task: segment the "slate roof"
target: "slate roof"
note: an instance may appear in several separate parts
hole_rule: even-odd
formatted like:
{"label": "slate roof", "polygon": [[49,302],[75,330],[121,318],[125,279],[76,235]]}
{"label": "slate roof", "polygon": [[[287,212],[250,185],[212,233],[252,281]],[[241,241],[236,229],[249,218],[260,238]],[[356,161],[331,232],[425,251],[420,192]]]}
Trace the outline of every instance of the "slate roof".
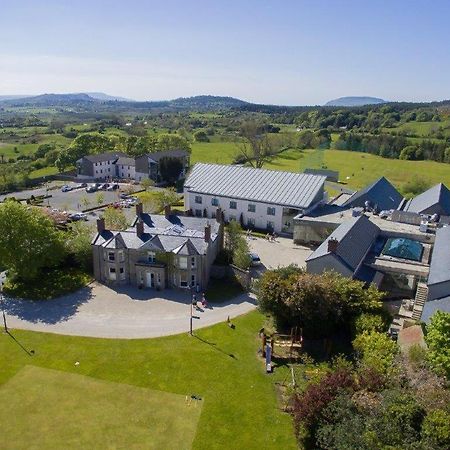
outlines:
{"label": "slate roof", "polygon": [[121,157],[127,157],[127,155],[123,153],[119,152],[107,152],[109,153],[93,154],[84,156],[84,160],[85,159],[94,163],[97,162],[103,162],[107,161],[116,160],[120,158]]}
{"label": "slate roof", "polygon": [[233,198],[281,205],[294,208],[308,208],[312,206],[314,200],[323,188],[326,177],[322,176],[261,169],[249,168],[239,166],[197,163],[193,168],[185,183],[185,189],[193,192]]}
{"label": "slate roof", "polygon": [[404,208],[404,211],[419,213],[419,214],[436,205],[440,206],[441,210],[440,214],[446,215],[450,215],[450,191],[443,183],[439,183],[426,191],[407,202]]}
{"label": "slate roof", "polygon": [[397,190],[385,177],[381,177],[373,183],[363,189],[356,192],[341,206],[346,207],[364,207],[366,200],[370,202],[372,207],[373,206],[377,205],[380,210],[397,209],[403,199],[402,195]]}
{"label": "slate roof", "polygon": [[428,285],[432,285],[444,282],[450,281],[450,226],[437,229],[431,260],[428,281]]}
{"label": "slate roof", "polygon": [[135,166],[135,159],[130,157],[124,156],[120,156],[116,163],[116,164],[132,166]]}
{"label": "slate roof", "polygon": [[436,311],[441,311],[450,313],[450,296],[444,298],[438,299],[425,302],[422,313],[421,320],[426,323],[429,323],[431,318]]}
{"label": "slate roof", "polygon": [[159,151],[147,154],[148,157],[153,160],[153,161],[158,163],[161,159],[166,158],[182,158],[188,156],[188,151],[181,149],[173,149],[175,150]]}
{"label": "slate roof", "polygon": [[329,254],[328,247],[328,241],[335,238],[339,243],[335,255],[350,269],[354,272],[360,264],[369,250],[379,233],[379,228],[374,224],[364,215],[351,219],[341,224],[306,260],[306,262],[319,258]]}
{"label": "slate roof", "polygon": [[183,255],[205,254],[209,245],[204,239],[204,231],[207,224],[211,225],[211,239],[213,242],[217,238],[220,226],[216,220],[209,220],[205,218],[189,217],[171,215],[168,219],[163,215],[158,215],[142,214],[141,217],[144,223],[144,234],[140,237],[137,235],[135,226],[137,222],[138,218],[135,219],[132,227],[124,231],[112,231],[106,230],[96,235],[92,244],[106,248],[117,249],[122,248],[137,249],[142,248],[159,250],[168,252],[172,252]]}

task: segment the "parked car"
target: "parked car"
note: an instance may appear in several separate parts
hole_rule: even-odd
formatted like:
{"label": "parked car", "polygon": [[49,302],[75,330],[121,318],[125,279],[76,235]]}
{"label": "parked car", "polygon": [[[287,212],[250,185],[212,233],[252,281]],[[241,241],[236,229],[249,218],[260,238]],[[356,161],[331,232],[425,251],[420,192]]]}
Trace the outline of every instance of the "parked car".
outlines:
{"label": "parked car", "polygon": [[74,214],[69,214],[69,219],[73,220],[71,221],[76,221],[83,220],[87,221],[88,219],[87,215],[83,213],[72,213]]}
{"label": "parked car", "polygon": [[74,189],[79,189],[87,187],[87,183],[78,183],[74,185],[73,188]]}
{"label": "parked car", "polygon": [[259,255],[258,255],[255,253],[250,253],[249,255],[251,259],[251,265],[253,266],[257,266],[262,263],[261,262]]}
{"label": "parked car", "polygon": [[379,213],[379,217],[383,219],[387,219],[388,218],[392,215],[393,211],[394,210],[383,210]]}
{"label": "parked car", "polygon": [[120,196],[121,199],[125,199],[129,198],[129,195],[125,193],[121,193]]}
{"label": "parked car", "polygon": [[114,184],[110,184],[107,188],[107,191],[113,191],[119,189],[119,185],[116,183],[112,183]]}
{"label": "parked car", "polygon": [[64,185],[63,187],[62,185],[61,191],[63,192],[67,192],[72,191],[72,187],[68,185]]}
{"label": "parked car", "polygon": [[97,191],[97,189],[98,189],[96,185],[88,185],[90,186],[86,187],[86,192],[88,193],[92,193]]}

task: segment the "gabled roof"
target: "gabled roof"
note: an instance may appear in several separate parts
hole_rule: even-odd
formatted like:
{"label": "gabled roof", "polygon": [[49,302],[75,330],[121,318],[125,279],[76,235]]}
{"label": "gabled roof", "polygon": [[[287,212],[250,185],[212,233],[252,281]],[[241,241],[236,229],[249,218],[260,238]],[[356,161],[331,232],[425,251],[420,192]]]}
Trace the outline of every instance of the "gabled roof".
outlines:
{"label": "gabled roof", "polygon": [[437,229],[431,260],[428,281],[428,285],[432,285],[450,281],[450,226]]}
{"label": "gabled roof", "polygon": [[188,255],[186,256],[194,255],[198,255],[199,253],[195,247],[190,239],[187,239],[184,244],[177,248],[173,250],[173,253],[180,255]]}
{"label": "gabled roof", "polygon": [[356,192],[348,199],[343,203],[342,207],[364,207],[367,200],[370,203],[372,207],[377,206],[381,210],[397,209],[403,199],[402,195],[397,190],[385,177],[382,177],[377,180],[363,189]]}
{"label": "gabled roof", "polygon": [[243,167],[239,166],[197,163],[193,168],[185,183],[185,189],[194,192],[219,196],[273,204],[277,204],[289,207],[302,209],[311,207],[324,185],[326,177],[315,175]]}
{"label": "gabled roof", "polygon": [[405,211],[419,213],[419,214],[436,205],[439,205],[441,210],[440,214],[446,215],[450,215],[450,191],[443,183],[439,183],[421,194],[410,200],[404,208]]}
{"label": "gabled roof", "polygon": [[127,157],[127,155],[123,153],[119,152],[107,152],[109,153],[93,154],[84,156],[84,159],[94,163],[97,162],[102,162],[114,160],[118,160],[121,157]]}
{"label": "gabled roof", "polygon": [[364,215],[351,219],[341,224],[306,260],[306,262],[314,260],[325,256],[331,254],[328,248],[328,240],[333,239],[338,241],[337,251],[333,254],[340,259],[346,266],[354,272],[363,260],[379,233],[379,228],[374,224]]}

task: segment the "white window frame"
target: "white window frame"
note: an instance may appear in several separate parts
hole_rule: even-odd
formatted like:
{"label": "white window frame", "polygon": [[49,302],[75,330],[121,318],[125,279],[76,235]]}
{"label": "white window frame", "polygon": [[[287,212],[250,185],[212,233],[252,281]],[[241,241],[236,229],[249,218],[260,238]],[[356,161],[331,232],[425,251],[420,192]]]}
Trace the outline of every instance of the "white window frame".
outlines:
{"label": "white window frame", "polygon": [[150,263],[155,263],[155,259],[156,253],[153,251],[148,251],[147,254],[147,261]]}
{"label": "white window frame", "polygon": [[211,205],[217,207],[219,206],[219,199],[217,197],[213,197],[212,199],[211,197]]}
{"label": "white window frame", "polygon": [[195,204],[202,204],[202,196],[200,196],[196,195],[194,199]]}
{"label": "white window frame", "polygon": [[115,280],[117,279],[116,268],[113,267],[109,267],[108,276],[109,274],[109,279],[111,280]]}
{"label": "white window frame", "polygon": [[237,208],[237,202],[235,201],[230,201],[229,206],[230,209],[236,210]]}
{"label": "white window frame", "polygon": [[248,212],[255,213],[256,211],[256,205],[254,204],[249,203],[248,206]]}
{"label": "white window frame", "polygon": [[178,267],[183,270],[186,270],[188,267],[188,261],[187,256],[179,256],[178,261]]}
{"label": "white window frame", "polygon": [[[113,262],[115,262],[115,252],[113,251],[108,251],[107,254],[108,261]],[[112,259],[111,257],[112,255]]]}
{"label": "white window frame", "polygon": [[271,216],[275,216],[276,214],[276,208],[274,207],[267,207],[267,215]]}

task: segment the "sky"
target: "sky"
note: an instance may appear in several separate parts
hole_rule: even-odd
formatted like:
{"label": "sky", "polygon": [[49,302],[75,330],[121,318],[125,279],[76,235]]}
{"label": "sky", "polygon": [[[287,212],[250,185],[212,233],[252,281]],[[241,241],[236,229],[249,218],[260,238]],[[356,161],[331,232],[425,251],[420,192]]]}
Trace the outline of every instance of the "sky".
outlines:
{"label": "sky", "polygon": [[206,94],[231,96],[258,103],[294,105],[316,105],[341,96],[374,96],[393,101],[428,101],[450,99],[450,0],[197,0],[136,0],[132,1],[72,0],[0,0],[0,95],[81,92],[102,92],[139,100],[160,100]]}

